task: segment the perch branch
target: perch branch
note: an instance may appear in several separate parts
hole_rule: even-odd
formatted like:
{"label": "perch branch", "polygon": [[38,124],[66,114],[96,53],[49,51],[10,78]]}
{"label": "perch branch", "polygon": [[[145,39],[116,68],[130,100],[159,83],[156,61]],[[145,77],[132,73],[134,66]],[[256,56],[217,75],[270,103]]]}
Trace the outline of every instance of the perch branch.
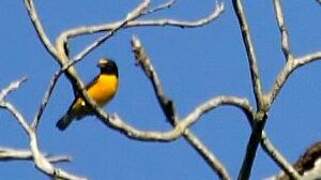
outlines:
{"label": "perch branch", "polygon": [[[95,111],[96,115],[106,124],[112,128],[116,129],[123,133],[129,137],[136,139],[145,140],[150,140],[166,141],[173,140],[177,138],[182,135],[183,131],[189,126],[196,122],[198,117],[199,118],[202,114],[203,109],[195,112],[190,116],[183,121],[178,124],[174,129],[163,133],[159,132],[141,131],[127,124],[120,119],[118,115],[109,116],[90,99],[84,89],[84,85],[79,78],[74,68],[71,66],[65,73],[75,88],[80,94],[88,105],[92,107]],[[65,50],[65,44],[68,38],[68,32],[63,33],[65,38],[60,37],[57,41],[56,46],[59,56],[58,60],[62,67],[67,64],[69,60]],[[210,109],[220,105],[227,104],[231,104],[235,103],[234,100],[238,103],[246,101],[244,99],[236,98],[237,99],[232,98],[233,100],[220,97],[209,102],[210,103],[215,103],[208,106]],[[79,28],[78,31],[75,35],[79,35]],[[137,15],[141,12],[136,12]],[[248,103],[247,100],[245,103]]]}
{"label": "perch branch", "polygon": [[108,126],[117,130],[121,132],[130,138],[139,140],[150,141],[172,141],[180,137],[188,127],[195,123],[199,120],[201,116],[210,111],[220,106],[224,105],[228,105],[237,107],[243,109],[247,109],[251,107],[247,99],[231,96],[219,96],[211,99],[205,102],[198,106],[188,115],[177,123],[177,124],[174,128],[170,130],[165,132],[151,131],[142,131],[135,128],[127,124],[116,114],[109,116],[99,107],[93,106],[96,114],[102,122]]}
{"label": "perch branch", "polygon": [[[75,63],[76,63],[86,56],[90,51],[104,42],[109,38],[117,31],[121,28],[127,23],[132,20],[139,17],[141,12],[145,9],[146,9],[149,3],[149,1],[144,1],[141,5],[136,8],[132,13],[128,14],[126,18],[123,21],[123,23],[105,35],[101,37],[95,42],[89,46],[83,51],[78,55],[75,57],[74,62],[70,63],[70,65],[67,65],[68,68]],[[66,70],[66,68],[62,68],[62,70],[58,70],[54,75],[50,82],[48,89],[39,108],[38,112],[36,114],[33,122],[31,126],[36,129],[39,124],[40,119],[45,109],[50,97],[57,82],[62,72]]]}

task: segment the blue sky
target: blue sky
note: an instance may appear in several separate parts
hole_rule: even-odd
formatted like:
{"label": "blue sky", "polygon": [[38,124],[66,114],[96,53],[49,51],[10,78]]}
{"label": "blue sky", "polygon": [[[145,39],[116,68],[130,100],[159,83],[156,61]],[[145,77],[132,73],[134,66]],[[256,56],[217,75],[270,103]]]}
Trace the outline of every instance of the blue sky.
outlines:
{"label": "blue sky", "polygon": [[[134,66],[134,58],[131,52],[130,39],[134,34],[140,37],[161,78],[166,94],[174,100],[181,117],[185,116],[196,106],[209,98],[220,95],[234,95],[246,97],[254,103],[245,51],[237,21],[230,1],[221,0],[225,5],[225,12],[219,19],[204,27],[192,29],[181,29],[170,27],[141,27],[121,31],[78,64],[77,68],[84,81],[88,82],[97,72],[96,63],[98,58],[105,56],[115,59],[119,67],[121,80],[119,92],[115,98],[105,109],[109,112],[116,112],[129,123],[138,128],[152,130],[166,130],[171,128],[166,122],[148,81],[140,69]],[[89,117],[80,122],[76,122],[64,132],[57,131],[55,124],[71,103],[73,96],[70,83],[64,77],[59,80],[52,98],[40,124],[39,137],[41,150],[52,154],[64,154],[73,156],[73,162],[58,165],[73,173],[95,179],[138,179],[142,180],[175,179],[179,180],[212,179],[217,177],[197,153],[182,139],[168,143],[155,143],[130,140],[119,133],[104,126],[94,117]],[[0,70],[0,88],[23,76],[27,76],[29,80],[16,92],[8,98],[28,119],[32,119],[45,92],[52,74],[59,66],[45,50],[36,36],[22,1],[0,0],[1,37]],[[297,71],[289,79],[270,111],[266,130],[276,147],[293,163],[306,147],[320,139],[321,134],[320,111],[321,88],[320,77],[321,64],[316,62]],[[244,115],[237,109],[229,107],[221,107],[203,117],[192,129],[226,166],[233,178],[237,177],[250,133],[250,128]],[[122,18],[140,1],[134,0],[108,1],[98,0],[68,1],[57,0],[53,1],[36,1],[40,16],[52,41],[62,31],[79,25],[111,22]],[[245,1],[245,8],[249,19],[262,77],[264,91],[269,90],[275,78],[285,62],[280,47],[280,42],[272,5],[272,1]],[[299,56],[321,50],[321,6],[314,1],[293,0],[284,2],[284,12],[289,30],[291,43],[294,54]],[[180,19],[193,20],[207,15],[215,5],[215,1],[210,0],[196,1],[186,1],[178,0],[173,8],[146,18],[170,17]],[[0,111],[0,146],[28,148],[28,141],[22,129],[7,112]],[[7,179],[43,179],[45,176],[36,170],[31,162],[0,162],[0,174]],[[278,168],[260,148],[252,171],[252,179],[261,179],[278,172]],[[70,53],[75,54],[97,36],[85,36],[72,41]],[[166,1],[153,1],[153,6]]]}

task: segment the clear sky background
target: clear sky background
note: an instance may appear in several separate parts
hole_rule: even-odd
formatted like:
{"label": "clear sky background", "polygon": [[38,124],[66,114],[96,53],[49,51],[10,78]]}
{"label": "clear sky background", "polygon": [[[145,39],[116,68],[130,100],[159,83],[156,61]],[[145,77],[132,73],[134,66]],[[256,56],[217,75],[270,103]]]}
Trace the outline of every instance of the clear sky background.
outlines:
{"label": "clear sky background", "polygon": [[[115,59],[119,67],[121,81],[119,92],[112,102],[105,109],[109,112],[116,112],[129,123],[138,128],[149,130],[166,130],[170,128],[158,105],[149,82],[140,69],[134,66],[134,59],[130,45],[130,38],[134,34],[140,37],[156,68],[163,83],[166,94],[174,100],[181,117],[185,116],[195,107],[209,98],[220,95],[233,95],[247,97],[252,103],[254,102],[245,50],[242,41],[239,27],[230,1],[218,0],[225,3],[225,12],[219,19],[204,27],[192,29],[182,29],[170,27],[140,27],[121,31],[78,64],[77,68],[84,81],[89,82],[97,73],[96,63],[98,58],[105,56]],[[89,117],[80,122],[75,122],[64,132],[57,131],[54,124],[65,112],[72,100],[73,94],[70,83],[63,77],[59,81],[41,122],[38,136],[41,150],[53,154],[65,154],[73,157],[73,162],[58,165],[70,172],[97,180],[104,179],[126,180],[130,179],[145,180],[202,180],[217,179],[217,176],[183,138],[169,143],[142,142],[129,139],[118,132],[107,128],[94,117]],[[12,81],[27,75],[29,80],[9,98],[28,119],[32,119],[45,92],[51,77],[58,67],[56,63],[40,43],[32,26],[22,1],[0,0],[0,52],[0,89],[6,86]],[[277,99],[269,114],[266,130],[276,147],[293,163],[310,144],[320,140],[321,134],[321,92],[320,74],[321,63],[317,62],[300,69],[292,75]],[[226,166],[233,178],[237,177],[244,155],[246,146],[250,133],[250,128],[245,117],[240,110],[229,107],[222,107],[207,114],[192,129]],[[52,40],[62,31],[80,25],[110,22],[123,18],[139,1],[128,0],[108,1],[98,0],[66,1],[62,0],[48,1],[39,1],[35,2],[48,34]],[[249,19],[262,77],[264,90],[268,91],[285,61],[281,52],[279,35],[273,10],[272,1],[245,1],[245,9]],[[321,6],[313,0],[291,0],[283,3],[293,51],[296,56],[321,50]],[[213,0],[194,0],[186,1],[178,0],[176,5],[171,9],[146,18],[166,17],[191,20],[208,15],[215,5]],[[28,148],[28,140],[19,124],[7,112],[0,110],[0,146],[20,148]],[[32,162],[0,162],[0,177],[7,179],[45,179],[44,175],[35,169]],[[260,148],[252,171],[252,179],[261,179],[277,173],[279,169],[275,164]],[[71,45],[71,53],[75,54],[96,36],[88,36],[74,40]],[[155,0],[153,6],[166,1]]]}

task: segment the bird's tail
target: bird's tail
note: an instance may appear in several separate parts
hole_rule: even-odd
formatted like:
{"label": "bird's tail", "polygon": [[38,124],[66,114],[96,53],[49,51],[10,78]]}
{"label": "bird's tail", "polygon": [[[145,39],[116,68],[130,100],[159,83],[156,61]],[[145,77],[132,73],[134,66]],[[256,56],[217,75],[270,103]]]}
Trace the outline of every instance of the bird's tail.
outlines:
{"label": "bird's tail", "polygon": [[66,129],[71,123],[74,118],[73,113],[66,113],[63,117],[62,116],[56,124],[56,127],[60,130],[62,131]]}

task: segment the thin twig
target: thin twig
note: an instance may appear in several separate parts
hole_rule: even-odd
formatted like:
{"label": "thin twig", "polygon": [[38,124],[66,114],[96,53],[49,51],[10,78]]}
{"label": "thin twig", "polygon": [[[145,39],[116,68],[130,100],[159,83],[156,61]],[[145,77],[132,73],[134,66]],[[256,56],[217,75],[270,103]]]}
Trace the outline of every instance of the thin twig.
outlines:
{"label": "thin twig", "polygon": [[152,9],[146,10],[148,11],[143,12],[144,15],[155,13],[165,9],[171,8],[176,2],[176,0],[169,0],[169,1],[163,4],[161,4],[156,7]]}
{"label": "thin twig", "polygon": [[56,85],[56,84],[63,73],[69,68],[74,65],[80,61],[70,61],[70,62],[55,72],[50,81],[49,85],[45,94],[40,105],[32,123],[32,128],[36,130],[40,122],[41,117],[45,109],[46,108],[51,96]]}
{"label": "thin twig", "polygon": [[265,132],[262,132],[262,134],[261,145],[263,149],[276,163],[289,177],[294,180],[298,180],[302,178],[301,177],[298,173],[293,167],[286,159],[274,146],[271,141],[268,137]]}
{"label": "thin twig", "polygon": [[37,129],[40,122],[41,117],[45,109],[46,108],[52,94],[56,84],[63,71],[59,70],[55,72],[51,80],[50,81],[48,88],[37,111],[31,126],[32,126],[32,128],[36,130]]}
{"label": "thin twig", "polygon": [[[26,160],[31,161],[33,160],[33,156],[31,151],[29,150],[21,149],[17,149],[2,147],[0,147],[0,161],[7,161]],[[46,157],[50,163],[71,162],[71,157],[67,156],[55,156],[49,155],[51,156],[46,156]]]}
{"label": "thin twig", "polygon": [[27,78],[25,77],[23,77],[18,80],[11,83],[5,88],[0,91],[0,101],[4,100],[7,95],[8,95],[15,90],[19,88],[21,84],[27,80]]}
{"label": "thin twig", "polygon": [[287,61],[287,62],[283,68],[278,75],[274,83],[273,84],[272,89],[269,91],[268,96],[268,105],[270,108],[272,104],[282,88],[286,82],[286,81],[290,75],[295,69],[295,61]]}
{"label": "thin twig", "polygon": [[110,31],[104,35],[100,37],[95,41],[88,46],[86,48],[73,58],[74,61],[78,61],[82,59],[87,55],[94,49],[103,43],[111,37],[119,30],[128,24],[129,22],[134,20],[138,18],[143,15],[144,15],[145,9],[149,6],[150,2],[149,0],[146,0],[138,6],[122,20],[120,21],[122,22]]}
{"label": "thin twig", "polygon": [[[162,87],[161,82],[156,71],[153,66],[140,41],[137,37],[133,36],[132,41],[131,41],[134,54],[138,64],[139,64],[143,71],[150,81],[153,87],[154,92],[163,111],[169,122],[175,127],[178,122],[178,116],[175,110],[175,106],[173,101],[165,95]],[[226,169],[213,153],[207,148],[205,144],[203,144],[201,140],[188,129],[186,129],[184,133],[184,137],[189,144],[196,150],[207,163],[218,175],[222,179],[226,180],[231,179]]]}
{"label": "thin twig", "polygon": [[[151,11],[140,11],[139,14],[131,13],[133,16],[132,17],[128,16],[124,19],[120,21],[110,24],[94,26],[90,26],[71,29],[64,32],[60,34],[58,38],[58,42],[67,42],[67,39],[71,39],[80,35],[89,34],[100,32],[108,31],[108,33],[102,36],[97,39],[92,43],[85,48],[73,58],[74,61],[78,61],[82,59],[89,53],[100,45],[114,35],[114,33],[123,28],[142,26],[168,26],[191,27],[196,27],[205,25],[214,20],[223,12],[224,8],[223,3],[216,6],[215,11],[209,16],[203,19],[198,20],[193,22],[194,21],[180,21],[168,19],[153,20],[149,20],[135,21],[135,20],[143,15],[150,14],[156,10],[160,10],[166,7],[167,8],[171,7],[174,4],[175,0],[173,0],[162,5]],[[142,10],[142,7],[148,8],[142,5],[136,8]]]}
{"label": "thin twig", "polygon": [[1,103],[0,101],[0,107],[5,109],[9,111],[14,117],[18,122],[26,133],[29,134],[33,131],[32,130],[28,124],[28,123],[24,118],[23,116],[17,109],[14,105],[6,101],[2,101]]}
{"label": "thin twig", "polygon": [[25,4],[26,7],[30,18],[39,38],[46,49],[54,58],[57,58],[57,54],[56,50],[54,46],[49,39],[42,25],[37,13],[33,0],[24,0]]}
{"label": "thin twig", "polygon": [[321,59],[321,51],[313,53],[312,53],[305,55],[304,56],[295,58],[296,69],[297,68],[307,64],[317,61]]}
{"label": "thin twig", "polygon": [[277,21],[280,33],[281,33],[281,44],[283,53],[287,61],[292,60],[293,60],[293,56],[291,52],[288,31],[285,23],[284,16],[282,8],[281,1],[279,0],[274,0],[274,7]]}
{"label": "thin twig", "polygon": [[274,83],[273,84],[272,88],[269,92],[267,98],[268,101],[267,102],[268,109],[270,108],[273,103],[279,93],[284,85],[287,81],[288,77],[296,70],[303,66],[319,60],[321,60],[321,51],[319,52],[308,54],[302,57],[294,58],[294,60],[292,61],[288,61],[278,75]]}
{"label": "thin twig", "polygon": [[49,101],[54,89],[60,77],[66,70],[80,61],[80,59],[78,60],[70,61],[69,63],[65,65],[61,68],[55,72],[51,79],[47,90],[44,96],[32,123],[32,127],[36,130],[40,122],[41,117]]}

